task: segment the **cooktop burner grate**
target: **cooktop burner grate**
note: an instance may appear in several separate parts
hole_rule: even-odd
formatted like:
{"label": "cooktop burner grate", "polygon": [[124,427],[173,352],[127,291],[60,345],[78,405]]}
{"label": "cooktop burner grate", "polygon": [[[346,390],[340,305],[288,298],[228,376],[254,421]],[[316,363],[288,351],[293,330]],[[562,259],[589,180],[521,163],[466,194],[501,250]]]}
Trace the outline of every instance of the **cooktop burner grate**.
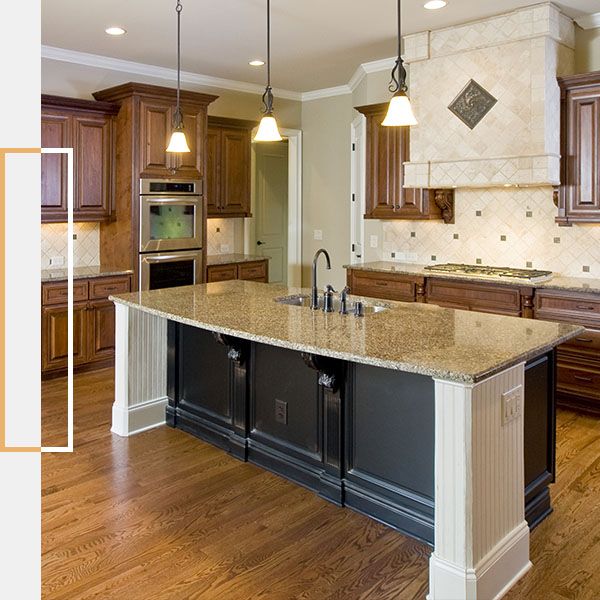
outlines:
{"label": "cooktop burner grate", "polygon": [[474,276],[489,277],[497,277],[518,279],[533,282],[545,281],[552,277],[552,272],[532,269],[519,269],[507,267],[497,267],[481,265],[473,265],[453,263],[445,263],[447,264],[431,265],[425,267],[426,270],[437,272],[459,274],[466,274]]}

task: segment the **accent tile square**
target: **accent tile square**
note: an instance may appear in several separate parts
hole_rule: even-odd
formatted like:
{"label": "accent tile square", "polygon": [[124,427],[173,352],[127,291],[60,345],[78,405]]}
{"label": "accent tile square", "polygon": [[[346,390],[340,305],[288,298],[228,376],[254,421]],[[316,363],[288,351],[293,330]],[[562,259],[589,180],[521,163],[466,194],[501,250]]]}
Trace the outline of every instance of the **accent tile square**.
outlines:
{"label": "accent tile square", "polygon": [[471,129],[474,129],[477,125],[493,107],[497,103],[497,99],[493,96],[472,78],[451,103],[448,107],[450,111],[454,114]]}

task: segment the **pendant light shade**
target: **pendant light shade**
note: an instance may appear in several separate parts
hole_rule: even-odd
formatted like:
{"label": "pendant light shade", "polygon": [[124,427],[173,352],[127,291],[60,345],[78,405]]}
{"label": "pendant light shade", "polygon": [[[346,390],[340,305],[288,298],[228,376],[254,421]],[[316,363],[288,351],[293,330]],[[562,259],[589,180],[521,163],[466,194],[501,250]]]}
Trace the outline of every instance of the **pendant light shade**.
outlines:
{"label": "pendant light shade", "polygon": [[254,138],[254,141],[261,142],[278,141],[282,140],[275,117],[271,114],[265,114],[262,118],[257,132]]}
{"label": "pendant light shade", "polygon": [[176,108],[173,125],[173,129],[169,143],[165,150],[170,153],[187,153],[191,151],[187,142],[184,130],[183,121],[180,105],[180,78],[181,68],[180,64],[181,46],[181,17],[182,5],[180,0],[177,0],[176,10],[177,16],[177,95]]}
{"label": "pendant light shade", "polygon": [[408,97],[405,92],[397,92],[391,99],[386,116],[382,124],[384,126],[407,126],[416,125],[417,121],[415,117]]}
{"label": "pendant light shade", "polygon": [[273,97],[271,85],[271,77],[270,40],[271,36],[270,15],[270,0],[267,0],[267,85],[264,93],[262,97],[263,105],[263,115],[257,132],[254,138],[254,142],[270,142],[282,140],[276,120],[273,114]]}
{"label": "pendant light shade", "polygon": [[182,127],[173,130],[166,152],[179,153],[186,153],[191,151],[188,145],[186,137]]}
{"label": "pendant light shade", "polygon": [[382,124],[384,126],[405,126],[416,125],[417,121],[414,115],[407,92],[406,77],[407,74],[403,64],[403,60],[401,56],[401,0],[398,0],[397,8],[398,28],[398,56],[392,71],[389,89],[394,95],[390,102],[386,116]]}

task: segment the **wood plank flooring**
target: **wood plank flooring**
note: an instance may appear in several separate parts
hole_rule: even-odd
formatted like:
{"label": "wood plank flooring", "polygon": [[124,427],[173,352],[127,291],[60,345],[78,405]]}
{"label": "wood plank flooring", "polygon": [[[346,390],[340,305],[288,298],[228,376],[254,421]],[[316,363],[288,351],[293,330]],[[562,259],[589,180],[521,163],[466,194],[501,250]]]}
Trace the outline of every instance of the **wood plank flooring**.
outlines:
{"label": "wood plank flooring", "polygon": [[[108,599],[307,600],[412,600],[426,597],[429,548],[361,515],[334,506],[310,492],[249,464],[245,464],[180,431],[162,427],[123,440],[109,432],[113,387],[113,373],[110,369],[75,376],[75,453],[43,455],[42,510],[42,587],[44,600]],[[559,600],[600,598],[600,420],[567,412],[559,413],[558,482],[552,488],[556,512],[532,533],[532,571],[508,594],[508,599]],[[65,379],[43,382],[43,444],[64,444]]]}

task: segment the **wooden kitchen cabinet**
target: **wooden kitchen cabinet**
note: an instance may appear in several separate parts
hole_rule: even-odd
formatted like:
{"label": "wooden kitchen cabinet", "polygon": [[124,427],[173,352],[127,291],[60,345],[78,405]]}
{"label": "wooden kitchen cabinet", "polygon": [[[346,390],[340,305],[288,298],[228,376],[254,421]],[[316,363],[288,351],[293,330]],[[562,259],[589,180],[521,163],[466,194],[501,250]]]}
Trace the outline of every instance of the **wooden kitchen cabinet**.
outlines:
{"label": "wooden kitchen cabinet", "polygon": [[[80,370],[88,370],[110,365],[114,358],[115,334],[115,317],[114,304],[108,299],[108,295],[128,292],[131,288],[131,275],[116,276],[93,278],[74,281],[73,288],[73,342],[74,365]],[[67,282],[63,281],[42,283],[42,330],[41,334],[42,346],[41,351],[42,377],[63,375],[67,370],[68,350]]]}
{"label": "wooden kitchen cabinet", "polygon": [[557,290],[537,289],[535,299],[535,318],[581,325],[586,327],[586,331],[568,342],[559,346],[557,350],[557,400],[559,404],[591,413],[600,415],[600,295]]}
{"label": "wooden kitchen cabinet", "polygon": [[255,122],[217,117],[209,117],[208,121],[207,142],[207,183],[208,217],[246,217],[251,215],[251,131],[256,126]]}
{"label": "wooden kitchen cabinet", "polygon": [[[114,127],[114,117],[118,110],[117,106],[109,103],[88,101],[54,96],[42,95],[41,142],[43,148],[73,148],[74,196],[74,221],[102,221],[111,218],[114,195],[114,148],[115,144]],[[65,222],[67,218],[67,156],[62,154],[44,154],[41,159],[41,212],[42,222]]]}
{"label": "wooden kitchen cabinet", "polygon": [[366,209],[364,217],[370,219],[442,220],[447,223],[454,222],[454,190],[413,189],[403,187],[404,177],[404,163],[409,160],[409,145],[410,127],[385,127],[381,125],[388,107],[386,103],[355,108],[366,116],[366,163],[365,184],[366,194],[365,203]]}
{"label": "wooden kitchen cabinet", "polygon": [[160,99],[154,98],[140,100],[140,138],[139,142],[141,177],[167,178],[175,175],[179,178],[203,179],[204,173],[204,165],[203,144],[198,143],[198,139],[202,134],[206,117],[206,111],[205,106],[181,105],[185,134],[190,149],[190,153],[170,153],[166,151],[172,131],[176,107],[171,98]]}
{"label": "wooden kitchen cabinet", "polygon": [[[120,108],[116,118],[117,149],[115,208],[116,218],[100,225],[100,262],[133,270],[133,284],[137,289],[139,280],[139,266],[140,228],[139,224],[140,182],[141,178],[200,180],[201,195],[206,196],[206,145],[208,105],[215,100],[217,96],[182,90],[180,95],[183,120],[190,153],[167,153],[166,148],[171,134],[177,94],[176,89],[133,82],[95,92],[93,96],[99,101],[113,103]],[[206,241],[206,219],[201,222],[202,239]],[[203,248],[203,260],[207,252]]]}
{"label": "wooden kitchen cabinet", "polygon": [[237,279],[257,282],[268,283],[268,259],[255,261],[238,263],[232,263],[207,266],[206,279],[207,283],[231,280]]}
{"label": "wooden kitchen cabinet", "polygon": [[559,225],[569,225],[576,223],[600,222],[600,70],[596,72],[559,78],[558,80],[561,90],[561,184],[555,195],[558,208],[558,215],[556,220]]}

